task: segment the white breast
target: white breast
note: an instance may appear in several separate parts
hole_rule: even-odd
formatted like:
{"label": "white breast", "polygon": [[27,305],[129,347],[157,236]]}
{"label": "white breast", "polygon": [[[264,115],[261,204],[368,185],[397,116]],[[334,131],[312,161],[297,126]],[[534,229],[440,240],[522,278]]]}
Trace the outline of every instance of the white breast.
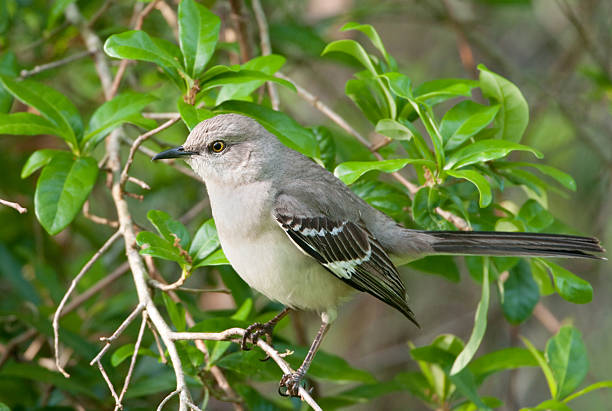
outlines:
{"label": "white breast", "polygon": [[256,200],[271,197],[260,194],[271,189],[263,183],[255,183],[232,190],[213,184],[207,184],[212,209],[222,247],[232,266],[247,284],[268,297],[290,307],[321,312],[332,310],[351,292],[351,288],[325,269],[313,258],[305,254],[294,244],[272,216],[272,205]]}

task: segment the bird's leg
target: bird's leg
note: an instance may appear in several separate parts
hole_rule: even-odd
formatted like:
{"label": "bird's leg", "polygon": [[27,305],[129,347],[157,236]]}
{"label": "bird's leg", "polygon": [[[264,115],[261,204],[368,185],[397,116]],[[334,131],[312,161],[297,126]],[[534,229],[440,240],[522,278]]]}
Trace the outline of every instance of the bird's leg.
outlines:
{"label": "bird's leg", "polygon": [[299,397],[299,389],[301,381],[304,377],[308,370],[316,353],[320,346],[324,336],[328,330],[331,322],[325,317],[324,317],[320,328],[303,362],[296,372],[285,374],[281,379],[278,391],[281,396]]}
{"label": "bird's leg", "polygon": [[248,343],[256,344],[259,338],[264,335],[266,336],[266,341],[271,344],[273,330],[277,323],[289,313],[292,309],[287,307],[283,309],[280,313],[267,322],[262,324],[258,322],[252,324],[246,329],[245,333],[242,338],[241,342],[241,346],[242,350],[250,350],[247,344]]}

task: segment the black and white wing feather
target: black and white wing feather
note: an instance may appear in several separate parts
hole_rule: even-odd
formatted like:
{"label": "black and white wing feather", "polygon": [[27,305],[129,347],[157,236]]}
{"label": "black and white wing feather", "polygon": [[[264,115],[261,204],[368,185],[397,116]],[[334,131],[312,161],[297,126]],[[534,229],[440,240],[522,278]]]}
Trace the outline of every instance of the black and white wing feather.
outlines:
{"label": "black and white wing feather", "polygon": [[306,216],[292,215],[287,209],[275,209],[274,214],[275,219],[295,244],[304,252],[316,259],[321,265],[344,282],[357,289],[368,293],[399,310],[407,317],[418,326],[414,314],[407,305],[405,288],[395,267],[380,244],[367,229],[351,221],[335,221],[323,216]]}

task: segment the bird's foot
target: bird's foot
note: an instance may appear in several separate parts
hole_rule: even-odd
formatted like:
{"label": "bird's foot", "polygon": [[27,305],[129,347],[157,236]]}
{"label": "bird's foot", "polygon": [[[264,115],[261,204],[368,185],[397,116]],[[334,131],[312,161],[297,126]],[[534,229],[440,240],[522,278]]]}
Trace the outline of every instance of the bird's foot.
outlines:
{"label": "bird's foot", "polygon": [[270,322],[262,323],[256,322],[247,327],[241,341],[241,348],[246,351],[251,349],[248,345],[249,343],[254,345],[260,337],[265,336],[267,343],[271,344],[272,339],[272,335],[276,322]]}
{"label": "bird's foot", "polygon": [[284,374],[280,381],[278,391],[281,396],[290,397],[300,397],[299,393],[299,389],[302,384],[302,381],[304,377],[304,373],[299,370],[289,374]]}

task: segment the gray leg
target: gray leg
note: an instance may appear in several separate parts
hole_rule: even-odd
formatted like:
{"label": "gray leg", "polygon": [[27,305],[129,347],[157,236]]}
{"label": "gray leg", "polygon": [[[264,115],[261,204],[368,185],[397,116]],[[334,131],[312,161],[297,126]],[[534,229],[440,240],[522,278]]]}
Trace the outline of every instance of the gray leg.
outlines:
{"label": "gray leg", "polygon": [[320,328],[303,362],[296,372],[289,374],[285,374],[282,378],[279,385],[279,395],[286,396],[299,397],[299,389],[301,380],[303,379],[309,368],[316,353],[320,346],[324,336],[330,327],[330,323],[326,317],[324,317]]}
{"label": "gray leg", "polygon": [[277,323],[288,314],[291,310],[291,308],[285,308],[273,318],[267,322],[263,324],[257,322],[250,325],[246,330],[241,342],[241,348],[244,350],[251,350],[247,345],[248,341],[255,345],[257,341],[262,335],[266,335],[266,341],[271,344],[273,330]]}

